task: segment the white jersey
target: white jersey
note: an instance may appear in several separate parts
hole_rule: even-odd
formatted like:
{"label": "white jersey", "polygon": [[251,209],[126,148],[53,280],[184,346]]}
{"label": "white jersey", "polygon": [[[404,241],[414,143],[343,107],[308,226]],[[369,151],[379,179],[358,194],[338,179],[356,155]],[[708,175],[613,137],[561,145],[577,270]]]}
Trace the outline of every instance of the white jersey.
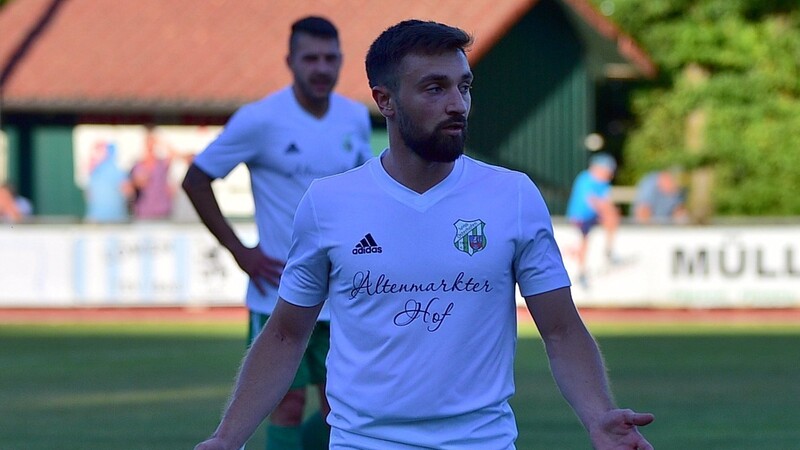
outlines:
{"label": "white jersey", "polygon": [[329,355],[327,392],[331,407],[332,447],[344,442],[356,448],[512,449],[517,435],[515,420],[508,402],[514,391],[513,364],[516,342],[515,282],[525,297],[570,285],[553,233],[550,217],[540,193],[526,175],[475,161],[465,156],[458,159],[449,177],[422,195],[411,191],[388,176],[377,157],[359,168],[314,182],[298,207],[290,257],[279,288],[281,297],[299,306],[313,306],[327,297],[331,313],[331,349]]}
{"label": "white jersey", "polygon": [[[286,260],[291,243],[291,227],[296,208],[305,191],[314,179],[342,172],[357,166],[372,157],[369,140],[370,122],[367,107],[337,94],[331,94],[329,109],[324,117],[316,118],[303,109],[297,101],[290,86],[255,102],[245,105],[234,114],[218,137],[193,162],[211,177],[223,178],[240,163],[245,163],[249,171],[255,207],[255,220],[260,241],[259,246],[264,253],[276,259]],[[265,295],[261,295],[252,282],[248,285],[246,301],[249,309],[260,313],[271,314],[277,301],[277,288],[269,285]],[[327,310],[320,314],[320,320],[327,320]]]}

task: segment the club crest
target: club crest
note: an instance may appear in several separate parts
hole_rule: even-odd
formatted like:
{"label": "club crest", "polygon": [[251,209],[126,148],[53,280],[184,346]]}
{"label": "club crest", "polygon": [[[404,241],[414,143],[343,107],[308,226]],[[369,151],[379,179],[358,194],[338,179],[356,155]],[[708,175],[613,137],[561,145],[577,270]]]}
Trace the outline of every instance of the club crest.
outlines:
{"label": "club crest", "polygon": [[485,248],[487,243],[487,239],[484,233],[485,223],[481,220],[466,221],[459,219],[454,224],[456,231],[454,242],[455,247],[459,250],[466,253],[471,256],[475,253]]}
{"label": "club crest", "polygon": [[353,142],[353,135],[352,133],[348,133],[345,137],[343,144],[343,147],[346,152],[352,152],[355,146]]}

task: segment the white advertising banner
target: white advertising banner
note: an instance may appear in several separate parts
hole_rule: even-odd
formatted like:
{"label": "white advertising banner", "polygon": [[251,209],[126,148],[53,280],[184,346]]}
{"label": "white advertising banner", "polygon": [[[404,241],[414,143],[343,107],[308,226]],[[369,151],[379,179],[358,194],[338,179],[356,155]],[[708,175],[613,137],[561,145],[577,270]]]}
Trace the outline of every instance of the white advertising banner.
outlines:
{"label": "white advertising banner", "polygon": [[800,226],[718,226],[696,227],[664,226],[620,228],[613,240],[611,261],[607,256],[605,236],[600,228],[594,229],[590,235],[587,266],[587,281],[585,287],[578,282],[578,272],[574,253],[580,238],[578,230],[568,225],[556,227],[555,233],[573,283],[573,295],[577,304],[586,306],[669,307],[800,307]]}
{"label": "white advertising banner", "polygon": [[[0,228],[0,307],[67,307],[146,306],[239,305],[243,303],[247,279],[228,252],[220,246],[206,229],[199,225],[142,224],[128,225],[31,225]],[[245,242],[255,242],[255,227],[243,227],[237,230]]]}
{"label": "white advertising banner", "polygon": [[[0,307],[214,306],[243,304],[247,280],[228,252],[220,246],[201,224],[136,223],[121,225],[20,225],[0,227]],[[586,284],[578,283],[575,253],[579,240],[578,230],[567,224],[556,224],[555,233],[573,283],[573,295],[578,306],[611,307],[664,307],[679,308],[800,307],[800,226],[621,227],[613,240],[613,260],[606,258],[606,241],[600,228],[590,234]],[[250,224],[237,224],[237,231],[251,246],[255,241],[255,228]]]}

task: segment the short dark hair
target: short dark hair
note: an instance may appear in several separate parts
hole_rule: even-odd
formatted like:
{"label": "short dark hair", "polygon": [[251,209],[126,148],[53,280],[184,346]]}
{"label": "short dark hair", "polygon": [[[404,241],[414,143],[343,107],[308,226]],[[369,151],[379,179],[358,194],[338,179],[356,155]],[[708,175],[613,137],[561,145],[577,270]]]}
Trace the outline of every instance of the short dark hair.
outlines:
{"label": "short dark hair", "polygon": [[470,46],[473,40],[471,36],[461,29],[432,21],[406,20],[388,28],[374,41],[368,50],[365,63],[367,75],[370,87],[382,85],[394,90],[398,83],[396,72],[399,65],[405,56],[412,54],[434,55],[450,50],[458,50],[465,52]]}
{"label": "short dark hair", "polygon": [[289,42],[289,51],[293,54],[295,47],[295,39],[298,34],[306,34],[314,37],[326,39],[334,39],[338,41],[338,30],[332,22],[325,18],[317,16],[309,16],[297,20],[292,24]]}

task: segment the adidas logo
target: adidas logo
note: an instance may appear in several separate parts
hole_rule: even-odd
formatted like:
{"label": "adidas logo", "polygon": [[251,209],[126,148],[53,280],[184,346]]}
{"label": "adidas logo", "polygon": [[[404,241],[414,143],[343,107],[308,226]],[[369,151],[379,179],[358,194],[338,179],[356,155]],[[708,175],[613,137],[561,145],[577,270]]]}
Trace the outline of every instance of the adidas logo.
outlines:
{"label": "adidas logo", "polygon": [[379,246],[369,232],[362,240],[356,244],[352,251],[353,254],[361,254],[382,253],[382,247]]}
{"label": "adidas logo", "polygon": [[285,153],[289,154],[290,153],[299,153],[300,150],[299,149],[294,143],[292,143],[286,148]]}

